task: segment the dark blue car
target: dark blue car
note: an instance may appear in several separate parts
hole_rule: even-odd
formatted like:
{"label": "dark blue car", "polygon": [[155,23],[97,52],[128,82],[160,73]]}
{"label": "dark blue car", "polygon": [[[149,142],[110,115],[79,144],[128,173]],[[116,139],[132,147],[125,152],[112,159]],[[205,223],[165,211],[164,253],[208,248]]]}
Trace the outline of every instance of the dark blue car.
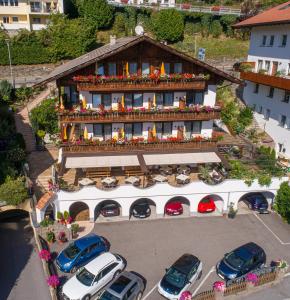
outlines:
{"label": "dark blue car", "polygon": [[100,255],[100,254],[109,250],[109,243],[104,238],[99,236],[95,234],[89,234],[73,242],[61,252],[59,254],[56,260],[57,265],[60,270],[64,272],[70,272],[74,273],[80,266],[84,265],[92,259]]}
{"label": "dark blue car", "polygon": [[240,277],[265,265],[266,261],[266,255],[264,251],[261,247],[254,243],[250,242],[234,250],[229,253],[225,254],[224,258],[217,264],[216,269],[218,275],[225,280],[231,280]]}
{"label": "dark blue car", "polygon": [[260,193],[253,193],[246,195],[243,199],[250,209],[257,211],[260,213],[268,213],[268,202],[264,195]]}

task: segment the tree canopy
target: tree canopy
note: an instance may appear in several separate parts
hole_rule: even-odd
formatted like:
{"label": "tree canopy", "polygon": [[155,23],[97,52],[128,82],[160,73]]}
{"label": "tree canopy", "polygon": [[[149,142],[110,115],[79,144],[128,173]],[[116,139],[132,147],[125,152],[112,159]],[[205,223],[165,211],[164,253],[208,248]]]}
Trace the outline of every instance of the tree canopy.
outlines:
{"label": "tree canopy", "polygon": [[288,182],[283,182],[280,186],[280,187],[275,198],[275,201],[274,208],[282,217],[285,220],[289,223],[290,223],[290,188]]}

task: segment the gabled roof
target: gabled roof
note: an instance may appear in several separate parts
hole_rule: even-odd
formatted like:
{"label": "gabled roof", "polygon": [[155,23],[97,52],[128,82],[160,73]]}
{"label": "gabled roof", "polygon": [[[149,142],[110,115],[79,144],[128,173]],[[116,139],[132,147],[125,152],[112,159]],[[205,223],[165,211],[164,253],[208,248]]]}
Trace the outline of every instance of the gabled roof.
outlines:
{"label": "gabled roof", "polygon": [[156,41],[145,35],[140,36],[134,36],[117,39],[115,44],[107,44],[92,51],[68,62],[63,64],[58,67],[47,76],[35,85],[45,84],[51,81],[56,80],[60,78],[85,67],[97,61],[104,59],[124,50],[143,41],[146,41],[157,46],[190,62],[194,63],[223,78],[232,82],[240,84],[242,81],[206,63],[192,57],[186,54],[176,50],[169,46]]}
{"label": "gabled roof", "polygon": [[36,206],[37,209],[41,210],[45,208],[48,204],[54,197],[55,196],[53,192],[50,191],[50,192],[45,193],[39,200]]}
{"label": "gabled roof", "polygon": [[276,24],[277,25],[290,23],[290,1],[284,3],[269,9],[257,15],[247,19],[232,26],[235,28],[241,28],[259,26],[268,25],[272,25]]}

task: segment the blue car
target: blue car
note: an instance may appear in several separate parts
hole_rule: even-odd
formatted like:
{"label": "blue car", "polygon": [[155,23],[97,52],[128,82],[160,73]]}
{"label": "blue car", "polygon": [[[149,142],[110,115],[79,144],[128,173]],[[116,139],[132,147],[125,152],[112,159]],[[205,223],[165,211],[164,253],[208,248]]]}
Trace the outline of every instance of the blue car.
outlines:
{"label": "blue car", "polygon": [[268,202],[264,195],[260,193],[253,193],[246,195],[243,200],[251,210],[254,210],[262,214],[266,214],[269,213],[268,208]]}
{"label": "blue car", "polygon": [[56,264],[61,271],[67,273],[69,272],[74,273],[80,266],[84,265],[94,258],[100,255],[100,254],[109,250],[109,245],[108,241],[101,237],[95,234],[89,234],[69,244],[70,245],[60,252],[56,260]]}

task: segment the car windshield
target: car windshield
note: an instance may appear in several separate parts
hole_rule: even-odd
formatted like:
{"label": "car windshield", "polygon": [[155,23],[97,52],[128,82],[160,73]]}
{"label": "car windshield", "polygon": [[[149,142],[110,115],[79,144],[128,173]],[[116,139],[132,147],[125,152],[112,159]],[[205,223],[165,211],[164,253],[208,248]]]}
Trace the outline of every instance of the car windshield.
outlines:
{"label": "car windshield", "polygon": [[74,258],[79,254],[81,250],[73,243],[71,243],[65,250],[64,252],[66,256],[70,259],[73,259]]}
{"label": "car windshield", "polygon": [[183,273],[179,271],[173,267],[171,267],[168,271],[165,276],[167,282],[174,286],[178,288],[180,288],[184,287],[186,278],[186,275]]}
{"label": "car windshield", "polygon": [[121,299],[111,294],[110,292],[106,291],[105,291],[100,298],[100,300],[119,300]]}
{"label": "car windshield", "polygon": [[83,284],[87,286],[91,286],[93,281],[95,277],[95,275],[94,275],[87,270],[88,269],[83,268],[76,276],[77,279]]}
{"label": "car windshield", "polygon": [[243,257],[242,257],[241,253],[237,251],[234,251],[226,255],[225,259],[226,263],[232,267],[233,268],[237,270],[241,269],[244,265],[246,263],[246,259]]}
{"label": "car windshield", "polygon": [[204,198],[206,199],[202,199],[201,202],[202,203],[210,203],[210,198]]}

